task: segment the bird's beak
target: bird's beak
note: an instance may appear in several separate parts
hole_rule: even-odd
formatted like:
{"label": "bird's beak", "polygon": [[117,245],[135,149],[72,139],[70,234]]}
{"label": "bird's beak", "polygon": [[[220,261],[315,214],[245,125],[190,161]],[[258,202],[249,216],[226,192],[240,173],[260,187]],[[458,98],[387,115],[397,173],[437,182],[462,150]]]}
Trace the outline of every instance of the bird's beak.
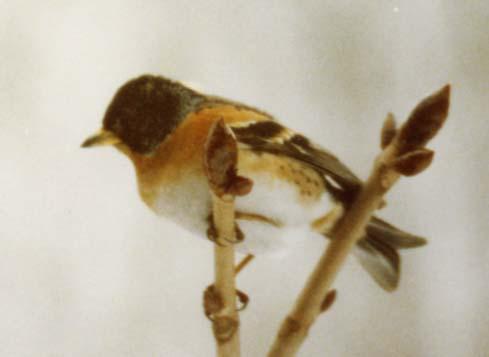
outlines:
{"label": "bird's beak", "polygon": [[81,145],[82,148],[87,148],[97,146],[101,146],[112,145],[116,144],[120,142],[120,139],[114,134],[112,132],[101,129],[99,132],[94,135],[91,136],[84,141]]}

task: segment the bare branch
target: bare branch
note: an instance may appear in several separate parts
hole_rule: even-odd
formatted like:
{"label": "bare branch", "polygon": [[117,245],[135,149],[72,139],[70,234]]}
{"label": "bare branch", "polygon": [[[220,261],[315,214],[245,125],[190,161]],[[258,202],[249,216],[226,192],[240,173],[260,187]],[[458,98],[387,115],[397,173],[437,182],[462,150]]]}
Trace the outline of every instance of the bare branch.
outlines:
{"label": "bare branch", "polygon": [[[215,241],[215,284],[207,289],[204,295],[204,306],[206,314],[212,321],[213,330],[217,346],[217,354],[221,357],[240,357],[239,326],[239,318],[237,308],[237,291],[235,285],[235,257],[233,244],[238,241],[235,219],[234,202],[234,196],[247,194],[252,189],[252,182],[245,178],[238,176],[236,172],[237,160],[237,145],[232,134],[225,124],[223,120],[218,120],[210,130],[205,149],[204,166],[211,191],[213,202],[213,214],[212,219],[216,234]],[[240,293],[240,300],[246,304],[245,294]]]}
{"label": "bare branch", "polygon": [[383,197],[399,178],[401,174],[406,175],[412,175],[420,172],[428,166],[433,156],[433,151],[423,149],[429,140],[434,137],[443,124],[448,113],[450,88],[448,84],[439,91],[422,101],[414,110],[407,121],[395,135],[390,139],[392,131],[396,129],[393,124],[392,117],[388,117],[381,133],[384,149],[375,161],[371,174],[353,203],[334,227],[331,233],[333,238],[331,242],[310,276],[291,311],[282,323],[277,336],[269,353],[269,357],[284,357],[295,356],[307,335],[310,328],[328,301],[328,292],[334,280],[352,248],[361,237],[373,213],[383,203]]}

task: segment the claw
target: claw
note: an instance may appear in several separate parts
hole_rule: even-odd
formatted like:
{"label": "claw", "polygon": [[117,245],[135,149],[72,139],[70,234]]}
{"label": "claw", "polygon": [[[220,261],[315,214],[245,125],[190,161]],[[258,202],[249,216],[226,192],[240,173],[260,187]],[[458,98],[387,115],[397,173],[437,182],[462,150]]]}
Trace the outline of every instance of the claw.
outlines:
{"label": "claw", "polygon": [[[218,313],[222,310],[223,306],[223,302],[221,297],[216,289],[214,283],[206,288],[203,295],[203,303],[205,316],[211,321],[215,321]],[[236,290],[236,294],[241,305],[237,307],[236,311],[243,311],[248,305],[250,299],[248,295],[240,290]]]}
{"label": "claw", "polygon": [[230,243],[239,243],[243,241],[244,239],[244,234],[237,223],[235,221],[235,233],[236,241]]}
{"label": "claw", "polygon": [[[219,242],[218,239],[218,235],[217,230],[215,226],[214,221],[211,213],[208,218],[207,238],[214,243],[219,245],[220,246],[225,246],[225,245]],[[227,242],[231,244],[241,243],[244,239],[244,234],[237,223],[235,223],[235,240],[231,240],[224,238],[223,239]]]}
{"label": "claw", "polygon": [[211,215],[208,219],[208,227],[206,232],[207,236],[208,239],[212,242],[222,247],[226,246],[225,245],[219,242],[217,238],[218,238],[217,230],[214,224],[214,222],[212,218],[212,216]]}
{"label": "claw", "polygon": [[249,296],[245,293],[239,290],[236,290],[236,293],[238,298],[242,305],[237,308],[237,311],[243,311],[247,306],[249,302]]}

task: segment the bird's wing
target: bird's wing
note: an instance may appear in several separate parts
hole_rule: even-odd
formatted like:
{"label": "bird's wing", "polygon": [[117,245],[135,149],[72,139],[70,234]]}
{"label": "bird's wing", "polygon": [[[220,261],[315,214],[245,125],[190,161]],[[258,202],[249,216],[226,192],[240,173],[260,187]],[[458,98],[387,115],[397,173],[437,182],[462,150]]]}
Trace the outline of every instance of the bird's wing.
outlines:
{"label": "bird's wing", "polygon": [[292,158],[301,162],[313,168],[325,177],[325,183],[329,191],[336,195],[340,200],[350,200],[358,191],[362,184],[359,178],[353,173],[331,153],[310,142],[311,141],[301,134],[296,133],[277,122],[272,120],[261,121],[233,124],[229,124],[236,137],[238,143],[248,149],[258,152],[265,152]]}

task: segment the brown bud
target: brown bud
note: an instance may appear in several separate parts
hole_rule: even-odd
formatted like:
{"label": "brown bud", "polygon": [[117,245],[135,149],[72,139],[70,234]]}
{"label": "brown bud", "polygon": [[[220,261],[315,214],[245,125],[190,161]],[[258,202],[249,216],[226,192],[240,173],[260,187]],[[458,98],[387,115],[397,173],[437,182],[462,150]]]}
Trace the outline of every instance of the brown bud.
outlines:
{"label": "brown bud", "polygon": [[398,145],[400,153],[405,153],[415,149],[424,147],[431,138],[433,138],[444,123],[448,113],[450,98],[450,85],[446,85],[442,89],[421,101],[412,112],[406,122],[400,130]]}
{"label": "brown bud", "polygon": [[426,169],[431,163],[433,159],[434,155],[434,151],[424,148],[409,152],[398,157],[391,162],[389,166],[390,167],[399,173],[405,176],[413,176],[420,173]]}
{"label": "brown bud", "polygon": [[249,302],[249,296],[245,293],[239,290],[236,290],[236,294],[241,304],[241,306],[237,308],[237,311],[241,311],[245,309],[247,306]]}
{"label": "brown bud", "polygon": [[394,137],[395,137],[397,131],[396,128],[396,124],[394,115],[392,113],[388,113],[388,114],[383,124],[383,126],[381,132],[381,148],[383,149],[389,145]]}
{"label": "brown bud", "polygon": [[213,321],[216,313],[217,313],[222,309],[224,305],[221,297],[216,289],[214,285],[209,285],[204,292],[203,300],[204,310],[206,317]]}
{"label": "brown bud", "polygon": [[332,289],[334,290],[329,291],[323,301],[321,305],[320,310],[322,312],[324,312],[330,308],[335,301],[336,299],[337,293],[336,289]]}
{"label": "brown bud", "polygon": [[236,332],[239,326],[239,322],[234,318],[227,316],[219,316],[214,319],[212,324],[213,330],[216,340],[220,343],[224,343],[230,340]]}
{"label": "brown bud", "polygon": [[287,339],[301,330],[302,326],[302,325],[301,321],[294,318],[290,316],[287,316],[278,333],[278,336],[282,339]]}
{"label": "brown bud", "polygon": [[241,176],[237,176],[232,180],[231,185],[228,190],[228,193],[237,196],[243,196],[249,193],[251,190],[253,186],[253,181],[247,178]]}
{"label": "brown bud", "polygon": [[236,176],[237,150],[237,144],[231,132],[222,119],[218,120],[220,121],[215,122],[209,131],[208,137],[205,145],[204,164],[204,168],[210,184],[215,193],[219,196],[225,195],[231,186]]}
{"label": "brown bud", "polygon": [[237,175],[237,163],[238,153],[237,144],[232,132],[226,125],[222,119],[214,123],[209,132],[205,146],[204,161],[204,169],[210,184],[211,188],[217,196],[222,197],[227,194],[234,196],[240,196],[248,194],[252,188],[253,182],[246,178]]}

